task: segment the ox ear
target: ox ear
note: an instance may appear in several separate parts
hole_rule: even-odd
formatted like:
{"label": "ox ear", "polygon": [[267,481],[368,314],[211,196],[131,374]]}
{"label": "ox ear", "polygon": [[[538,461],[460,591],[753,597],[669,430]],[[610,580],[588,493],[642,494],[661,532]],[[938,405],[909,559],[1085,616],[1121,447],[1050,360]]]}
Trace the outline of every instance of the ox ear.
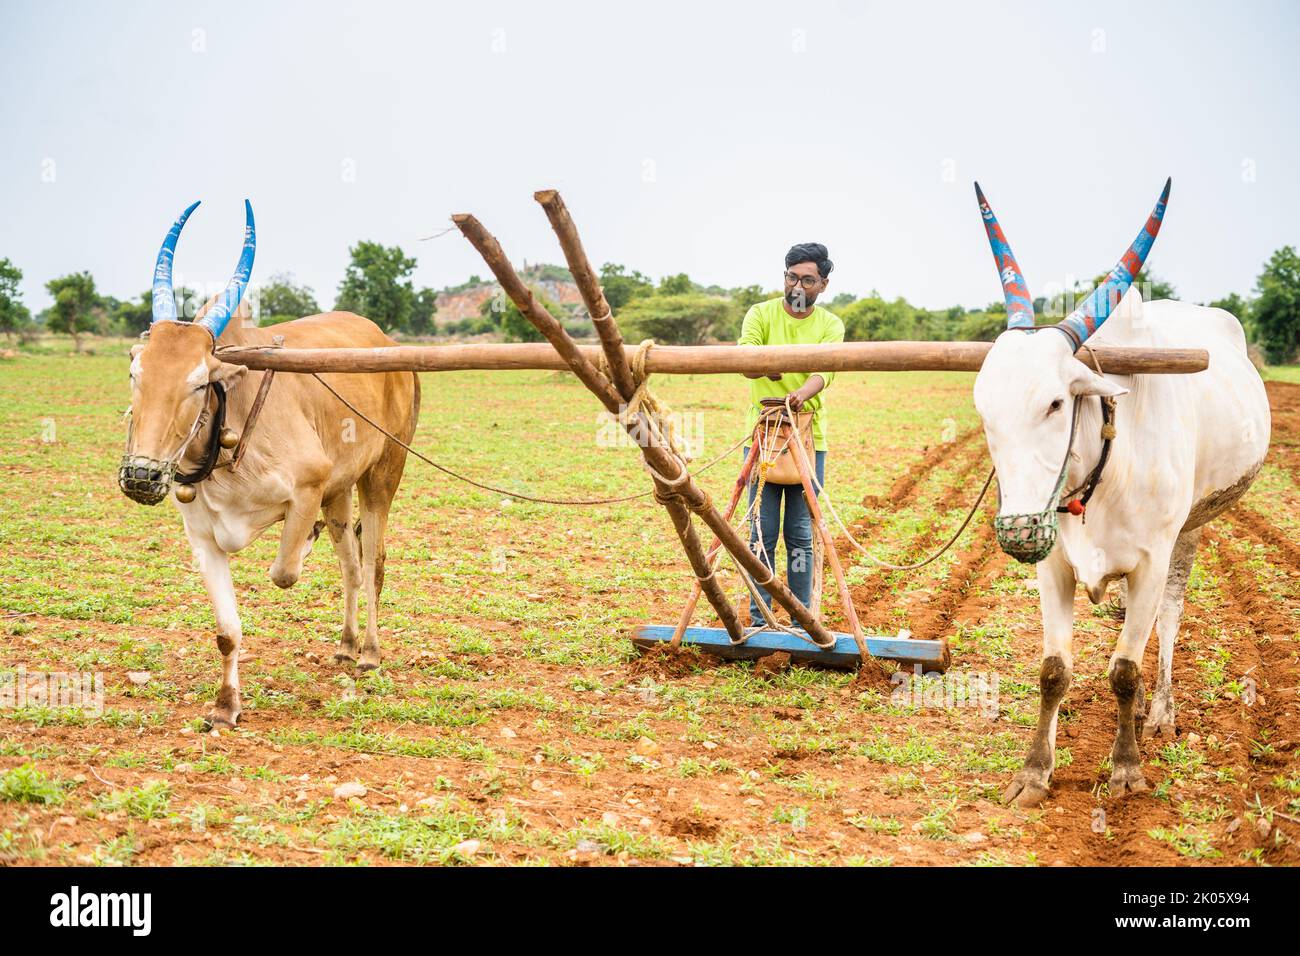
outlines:
{"label": "ox ear", "polygon": [[1074,367],[1074,377],[1070,384],[1070,393],[1075,396],[1088,396],[1117,397],[1128,393],[1129,389],[1115,382],[1109,380],[1089,369],[1077,360],[1071,359],[1071,363]]}
{"label": "ox ear", "polygon": [[217,361],[214,367],[209,370],[209,382],[220,382],[228,393],[232,391],[242,379],[247,370],[245,366],[232,363],[226,363]]}

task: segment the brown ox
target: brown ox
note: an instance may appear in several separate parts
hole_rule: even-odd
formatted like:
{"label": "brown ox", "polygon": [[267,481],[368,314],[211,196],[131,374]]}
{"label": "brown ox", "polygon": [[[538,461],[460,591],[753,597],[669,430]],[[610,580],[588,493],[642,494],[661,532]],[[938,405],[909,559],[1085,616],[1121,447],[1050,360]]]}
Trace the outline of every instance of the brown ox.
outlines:
{"label": "brown ox", "polygon": [[[223,681],[208,721],[215,727],[233,727],[240,715],[238,662],[242,633],[228,558],[248,545],[270,526],[283,520],[278,553],[269,573],[274,584],[287,589],[299,579],[304,561],[322,527],[328,528],[341,568],[344,587],[344,623],[336,661],[368,670],[380,665],[376,611],[383,581],[385,527],[390,506],[402,475],[407,452],[361,420],[311,376],[281,375],[274,379],[236,470],[229,469],[233,432],[221,437],[221,404],[226,422],[238,429],[246,423],[263,374],[219,359],[215,346],[269,344],[279,335],[288,348],[388,346],[394,344],[372,321],[347,312],[331,312],[260,329],[228,320],[237,310],[252,267],[255,236],[250,206],[243,256],[226,292],[206,305],[193,322],[177,321],[170,272],[175,243],[193,205],[176,222],[163,245],[155,272],[153,321],[145,343],[131,349],[132,425],[118,481],[132,500],[154,505],[172,491],[215,611],[218,647],[223,659]],[[408,443],[416,430],[420,393],[417,375],[407,372],[321,376],[364,415]],[[358,651],[358,592],[364,587],[368,610],[365,638]],[[360,541],[351,518],[354,486],[360,495]]]}

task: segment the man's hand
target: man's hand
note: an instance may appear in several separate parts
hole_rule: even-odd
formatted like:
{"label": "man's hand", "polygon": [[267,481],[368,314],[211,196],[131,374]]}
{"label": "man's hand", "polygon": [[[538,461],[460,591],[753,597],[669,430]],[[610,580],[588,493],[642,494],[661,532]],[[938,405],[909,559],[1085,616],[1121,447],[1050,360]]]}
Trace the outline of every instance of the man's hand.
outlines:
{"label": "man's hand", "polygon": [[825,386],[824,379],[814,373],[802,387],[789,395],[788,399],[791,410],[797,414],[805,403],[820,392]]}

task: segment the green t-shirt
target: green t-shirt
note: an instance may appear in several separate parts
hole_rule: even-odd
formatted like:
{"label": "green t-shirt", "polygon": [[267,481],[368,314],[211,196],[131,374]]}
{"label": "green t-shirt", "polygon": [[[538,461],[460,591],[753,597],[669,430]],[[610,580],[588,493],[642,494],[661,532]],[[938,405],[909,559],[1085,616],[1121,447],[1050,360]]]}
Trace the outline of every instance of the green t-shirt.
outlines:
{"label": "green t-shirt", "polygon": [[[845,328],[841,319],[821,306],[815,304],[811,315],[801,319],[792,318],[783,307],[783,297],[752,305],[745,316],[737,345],[782,345],[832,343],[844,341]],[[801,387],[813,374],[821,375],[826,387],[804,405],[802,411],[813,411],[812,430],[815,451],[827,451],[825,396],[834,376],[831,372],[804,373],[785,373],[778,382],[765,377],[750,380],[750,405],[747,417],[747,432],[751,434],[758,421],[762,398],[782,398]]]}

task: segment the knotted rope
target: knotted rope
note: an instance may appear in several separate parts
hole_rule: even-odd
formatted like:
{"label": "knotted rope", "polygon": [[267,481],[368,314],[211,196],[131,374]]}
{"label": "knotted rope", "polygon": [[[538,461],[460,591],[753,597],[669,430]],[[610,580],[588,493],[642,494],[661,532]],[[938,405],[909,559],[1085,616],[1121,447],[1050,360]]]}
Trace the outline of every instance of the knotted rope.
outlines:
{"label": "knotted rope", "polygon": [[[685,462],[690,462],[692,457],[678,436],[672,418],[673,413],[671,407],[656,396],[649,388],[649,374],[646,370],[646,359],[650,350],[656,344],[652,338],[642,340],[629,363],[635,390],[617,417],[623,428],[636,427],[639,432],[638,414],[643,412],[650,429],[649,441],[657,441],[677,455]],[[607,357],[603,352],[598,356],[597,369],[613,387],[613,380]],[[676,479],[662,479],[672,485]]]}

